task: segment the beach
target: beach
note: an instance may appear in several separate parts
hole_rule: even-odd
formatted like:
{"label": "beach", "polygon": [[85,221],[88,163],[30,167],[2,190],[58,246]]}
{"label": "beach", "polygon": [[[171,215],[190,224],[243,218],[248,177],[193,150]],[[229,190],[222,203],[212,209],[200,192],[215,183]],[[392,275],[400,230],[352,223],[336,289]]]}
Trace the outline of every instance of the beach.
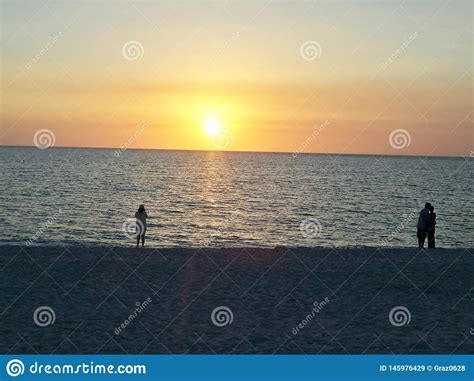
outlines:
{"label": "beach", "polygon": [[465,354],[474,352],[473,320],[473,248],[423,250],[398,248],[256,248],[168,249],[78,245],[66,246],[46,246],[2,245],[0,251],[0,353],[79,354],[109,353],[124,354],[316,354]]}

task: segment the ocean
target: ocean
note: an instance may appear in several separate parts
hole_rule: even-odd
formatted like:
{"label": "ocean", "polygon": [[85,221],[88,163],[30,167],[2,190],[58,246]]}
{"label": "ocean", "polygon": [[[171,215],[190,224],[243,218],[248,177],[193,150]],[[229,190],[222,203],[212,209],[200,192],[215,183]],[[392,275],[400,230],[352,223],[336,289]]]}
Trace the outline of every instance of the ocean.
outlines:
{"label": "ocean", "polygon": [[237,247],[310,246],[337,247],[372,246],[381,247],[412,247],[417,245],[416,226],[419,212],[425,202],[432,202],[437,214],[437,247],[474,247],[474,230],[471,213],[473,208],[472,185],[473,161],[468,158],[407,157],[265,153],[97,149],[58,148],[0,147],[0,209],[1,243],[17,243],[31,245],[56,244],[60,245],[91,244],[126,246],[133,245],[134,214],[140,204],[144,204],[149,215],[146,245],[152,247]]}

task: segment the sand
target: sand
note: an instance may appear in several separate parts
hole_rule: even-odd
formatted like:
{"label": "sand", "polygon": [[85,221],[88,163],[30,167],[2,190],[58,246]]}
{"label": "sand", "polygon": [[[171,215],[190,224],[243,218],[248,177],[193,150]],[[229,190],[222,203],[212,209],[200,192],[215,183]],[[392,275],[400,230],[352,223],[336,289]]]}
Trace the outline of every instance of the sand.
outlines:
{"label": "sand", "polygon": [[322,248],[228,249],[144,249],[109,247],[29,247],[0,245],[0,353],[78,353],[181,354],[187,353],[250,354],[292,353],[297,354],[418,354],[465,354],[474,352],[473,249],[438,249],[434,250],[361,248],[333,249]]}

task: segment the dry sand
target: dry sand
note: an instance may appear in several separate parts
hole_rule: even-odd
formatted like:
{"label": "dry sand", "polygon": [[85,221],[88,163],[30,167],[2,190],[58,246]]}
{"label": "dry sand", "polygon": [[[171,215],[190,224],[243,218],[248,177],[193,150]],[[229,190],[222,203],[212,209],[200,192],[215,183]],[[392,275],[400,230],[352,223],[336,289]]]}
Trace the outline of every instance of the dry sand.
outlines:
{"label": "dry sand", "polygon": [[[358,248],[336,249],[311,248],[241,249],[145,249],[110,247],[46,247],[0,246],[0,353],[145,353],[149,354],[211,353],[226,354],[257,353],[360,354],[389,353],[404,354],[413,353],[464,354],[474,352],[473,249],[438,249],[434,250]],[[54,311],[54,323],[41,327],[34,322],[35,311],[44,305]],[[52,313],[37,314],[38,321],[47,323]],[[220,310],[214,324],[211,315],[218,306]],[[396,313],[392,324],[388,315],[395,308]]]}

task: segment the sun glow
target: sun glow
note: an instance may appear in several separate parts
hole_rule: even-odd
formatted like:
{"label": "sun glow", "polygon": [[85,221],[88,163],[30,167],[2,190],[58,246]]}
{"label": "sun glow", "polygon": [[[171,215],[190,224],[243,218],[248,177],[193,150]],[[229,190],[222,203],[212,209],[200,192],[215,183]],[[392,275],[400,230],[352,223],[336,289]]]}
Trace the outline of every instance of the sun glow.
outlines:
{"label": "sun glow", "polygon": [[206,118],[204,122],[204,130],[208,135],[213,136],[217,135],[220,132],[221,128],[221,124],[219,120],[215,118]]}

